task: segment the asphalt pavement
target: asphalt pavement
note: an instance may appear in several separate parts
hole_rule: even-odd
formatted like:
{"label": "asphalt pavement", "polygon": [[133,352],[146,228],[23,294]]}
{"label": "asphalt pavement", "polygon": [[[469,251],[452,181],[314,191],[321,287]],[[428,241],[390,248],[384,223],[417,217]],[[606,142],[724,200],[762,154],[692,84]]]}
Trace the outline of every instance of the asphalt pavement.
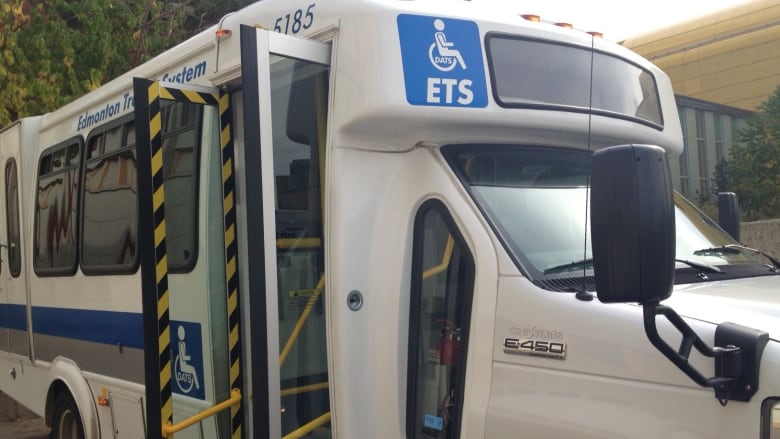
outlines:
{"label": "asphalt pavement", "polygon": [[49,431],[42,419],[37,417],[30,418],[10,419],[6,417],[0,417],[0,439],[47,439]]}
{"label": "asphalt pavement", "polygon": [[6,395],[0,392],[0,439],[44,439],[48,438],[49,430],[42,419],[34,413],[28,410]]}

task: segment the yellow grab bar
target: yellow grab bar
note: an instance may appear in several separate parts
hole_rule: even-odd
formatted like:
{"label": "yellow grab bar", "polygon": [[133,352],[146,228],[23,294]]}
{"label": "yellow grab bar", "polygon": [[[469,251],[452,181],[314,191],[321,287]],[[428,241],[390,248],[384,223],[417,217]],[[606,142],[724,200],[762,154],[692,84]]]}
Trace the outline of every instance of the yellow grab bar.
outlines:
{"label": "yellow grab bar", "polygon": [[297,439],[301,438],[311,432],[315,429],[325,424],[330,421],[331,416],[330,411],[313,420],[294,431],[283,437],[282,439]]}
{"label": "yellow grab bar", "polygon": [[241,404],[241,393],[239,389],[232,389],[230,398],[223,402],[218,404],[195,415],[177,424],[171,424],[169,421],[162,425],[162,436],[165,438],[172,438],[173,434],[219,412],[227,409],[235,405]]}
{"label": "yellow grab bar", "polygon": [[277,249],[300,249],[317,248],[321,247],[321,238],[278,238],[276,242]]}
{"label": "yellow grab bar", "polygon": [[454,247],[454,240],[451,234],[450,236],[449,234],[445,249],[443,253],[441,262],[439,264],[424,271],[422,277],[423,279],[427,279],[446,270],[449,266],[453,251]]}
{"label": "yellow grab bar", "polygon": [[281,396],[288,396],[325,389],[329,388],[329,381],[320,383],[302,386],[292,388],[282,389],[281,392]]}

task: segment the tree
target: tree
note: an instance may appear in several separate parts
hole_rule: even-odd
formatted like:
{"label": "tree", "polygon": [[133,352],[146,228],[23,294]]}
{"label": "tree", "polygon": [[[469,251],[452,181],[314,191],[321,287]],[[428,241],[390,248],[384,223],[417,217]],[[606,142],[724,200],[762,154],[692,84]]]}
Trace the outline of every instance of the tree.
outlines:
{"label": "tree", "polygon": [[211,0],[192,0],[191,6],[187,11],[187,16],[185,20],[184,26],[187,31],[188,35],[193,35],[214,24],[218,23],[220,19],[230,12],[236,11],[257,1],[258,0],[222,0],[218,2]]}
{"label": "tree", "polygon": [[747,126],[739,131],[738,138],[743,145],[732,148],[728,169],[728,176],[731,188],[739,196],[740,204],[746,215],[747,219],[754,220],[780,217],[780,86],[773,92],[748,121]]}
{"label": "tree", "polygon": [[94,89],[214,23],[230,8],[237,9],[253,1],[247,0],[230,0],[220,3],[202,0],[3,0],[0,10],[0,102],[4,103],[0,110],[0,128],[17,118],[49,112]]}
{"label": "tree", "polygon": [[30,21],[29,11],[25,11],[23,0],[12,0],[3,2],[0,6],[0,102],[4,102],[0,110],[0,127],[12,119],[14,108],[23,107],[27,91],[23,84],[26,78],[16,70],[16,59],[20,53],[19,43],[19,31],[27,25]]}
{"label": "tree", "polygon": [[712,198],[717,198],[717,194],[721,192],[729,192],[731,187],[729,171],[729,165],[725,158],[723,158],[716,164],[713,176]]}

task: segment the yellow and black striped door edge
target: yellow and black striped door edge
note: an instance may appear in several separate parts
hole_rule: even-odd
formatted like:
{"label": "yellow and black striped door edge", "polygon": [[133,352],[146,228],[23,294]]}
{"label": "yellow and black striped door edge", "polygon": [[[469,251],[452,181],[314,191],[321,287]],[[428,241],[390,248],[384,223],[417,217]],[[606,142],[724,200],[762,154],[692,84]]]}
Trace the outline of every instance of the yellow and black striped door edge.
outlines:
{"label": "yellow and black striped door edge", "polygon": [[[236,225],[234,169],[234,155],[232,129],[232,113],[230,103],[230,94],[225,91],[206,91],[166,86],[157,81],[140,80],[146,84],[146,102],[141,103],[148,106],[149,122],[149,153],[151,157],[151,181],[154,245],[154,265],[157,318],[160,413],[162,424],[172,422],[171,370],[169,317],[168,270],[165,240],[166,236],[163,170],[163,157],[161,143],[161,124],[160,101],[165,100],[215,106],[219,111],[224,224],[225,265],[228,316],[229,376],[231,388],[242,390],[240,332],[239,319],[240,315],[238,281],[238,248],[236,240]],[[242,425],[243,414],[240,404],[231,407],[231,439],[243,439]]]}

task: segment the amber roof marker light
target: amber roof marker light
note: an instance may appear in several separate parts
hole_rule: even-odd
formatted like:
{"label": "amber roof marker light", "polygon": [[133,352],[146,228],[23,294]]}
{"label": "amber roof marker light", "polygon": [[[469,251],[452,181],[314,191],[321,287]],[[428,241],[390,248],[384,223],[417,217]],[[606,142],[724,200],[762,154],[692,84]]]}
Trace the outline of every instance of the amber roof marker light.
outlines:
{"label": "amber roof marker light", "polygon": [[222,40],[223,39],[228,38],[232,35],[232,31],[229,29],[219,29],[215,31],[215,35],[218,40]]}

